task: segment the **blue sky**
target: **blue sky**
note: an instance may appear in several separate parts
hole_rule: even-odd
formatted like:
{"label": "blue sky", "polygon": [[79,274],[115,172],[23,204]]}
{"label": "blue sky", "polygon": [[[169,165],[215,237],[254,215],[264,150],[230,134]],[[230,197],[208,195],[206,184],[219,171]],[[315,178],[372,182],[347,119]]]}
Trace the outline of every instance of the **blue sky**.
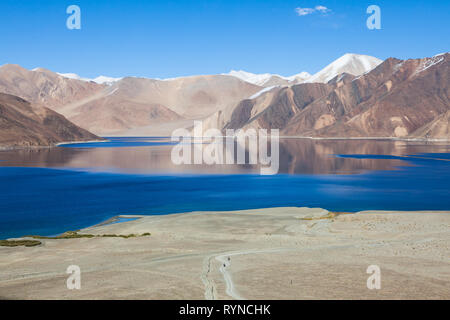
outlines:
{"label": "blue sky", "polygon": [[[129,75],[162,78],[196,74],[213,74],[227,72],[233,68],[258,73],[268,72],[289,75],[303,71],[316,72],[335,59],[348,52],[372,55],[382,59],[392,56],[403,59],[430,56],[450,50],[450,1],[416,1],[390,0],[356,1],[336,0],[332,1],[250,0],[179,0],[175,1],[131,0],[67,0],[0,0],[0,64],[11,63],[19,64],[27,68],[44,67],[59,72],[73,72],[85,77],[94,77],[100,74],[117,77]],[[368,30],[366,26],[366,7],[376,3],[381,9],[382,30]],[[81,30],[70,30],[66,28],[66,8],[73,3],[81,8]],[[316,11],[307,15],[299,16],[295,8],[314,8],[319,5],[328,8],[328,12]]]}

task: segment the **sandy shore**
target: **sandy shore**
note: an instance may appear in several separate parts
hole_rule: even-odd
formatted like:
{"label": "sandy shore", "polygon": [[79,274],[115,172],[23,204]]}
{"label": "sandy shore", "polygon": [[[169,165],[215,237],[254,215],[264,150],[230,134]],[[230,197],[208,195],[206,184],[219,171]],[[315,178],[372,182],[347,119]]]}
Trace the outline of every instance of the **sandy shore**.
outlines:
{"label": "sandy shore", "polygon": [[[235,299],[450,299],[450,212],[362,212],[354,214],[330,215],[327,210],[304,208],[274,208],[231,212],[199,212],[160,216],[146,216],[136,220],[84,229],[81,233],[96,234],[139,234],[150,232],[152,236],[131,238],[93,238],[42,240],[42,245],[35,247],[0,247],[0,298],[11,299]],[[81,269],[81,290],[68,290],[66,286],[68,265],[78,265]],[[368,265],[378,265],[381,270],[381,290],[368,290],[366,283],[369,276],[366,272]]]}
{"label": "sandy shore", "polygon": [[105,139],[101,139],[103,140],[93,140],[69,141],[57,143],[55,145],[56,147],[61,146],[74,144],[91,143],[109,142],[109,140]]}

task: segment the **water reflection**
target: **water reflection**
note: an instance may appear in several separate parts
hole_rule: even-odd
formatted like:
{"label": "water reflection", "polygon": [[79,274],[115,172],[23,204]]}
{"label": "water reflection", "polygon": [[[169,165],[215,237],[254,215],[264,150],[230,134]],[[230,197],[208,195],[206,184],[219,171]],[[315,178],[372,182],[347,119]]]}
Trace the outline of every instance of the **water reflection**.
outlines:
{"label": "water reflection", "polygon": [[[0,151],[0,166],[33,167],[66,168],[76,168],[85,170],[115,172],[155,174],[235,174],[260,173],[258,165],[174,165],[170,157],[172,146],[168,138],[112,138],[110,143],[94,143],[52,148]],[[279,173],[298,174],[350,174],[363,172],[369,170],[392,170],[396,167],[408,165],[407,162],[397,159],[364,159],[339,157],[335,155],[391,155],[400,156],[435,153],[449,153],[449,146],[443,143],[406,142],[402,141],[347,140],[280,139],[280,168]]]}

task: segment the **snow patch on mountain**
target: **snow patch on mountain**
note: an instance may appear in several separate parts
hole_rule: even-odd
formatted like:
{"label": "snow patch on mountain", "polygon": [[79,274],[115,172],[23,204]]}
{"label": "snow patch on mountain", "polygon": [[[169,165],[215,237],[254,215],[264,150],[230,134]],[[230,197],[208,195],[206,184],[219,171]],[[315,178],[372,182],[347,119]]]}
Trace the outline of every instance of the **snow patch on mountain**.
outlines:
{"label": "snow patch on mountain", "polygon": [[292,76],[286,77],[283,78],[290,81],[295,81],[293,80],[300,79],[305,80],[311,77],[311,73],[310,75],[308,72],[302,72],[300,73]]}
{"label": "snow patch on mountain", "polygon": [[[100,84],[105,84],[110,85],[122,79],[123,78],[116,78],[104,76],[99,76],[93,79],[85,78],[83,78],[78,75],[74,73],[56,73],[59,75],[66,78],[90,82],[91,81]],[[38,71],[34,69],[33,71]]]}
{"label": "snow patch on mountain", "polygon": [[272,76],[273,75],[268,73],[260,74],[256,74],[248,72],[241,70],[237,71],[235,70],[231,70],[228,74],[224,74],[224,75],[228,75],[236,77],[244,81],[257,85],[262,85],[269,80]]}
{"label": "snow patch on mountain", "polygon": [[[78,75],[74,73],[56,73],[59,75],[63,77],[76,80],[80,80],[87,81],[87,79],[83,79]],[[37,71],[39,70],[33,69],[33,71]]]}
{"label": "snow patch on mountain", "polygon": [[90,80],[99,84],[111,84],[118,81],[122,79],[123,78],[116,78],[104,76],[99,76]]}
{"label": "snow patch on mountain", "polygon": [[238,78],[242,80],[256,85],[263,86],[274,77],[276,77],[289,82],[296,82],[298,83],[303,81],[311,76],[308,72],[303,72],[287,77],[282,76],[278,74],[265,73],[261,74],[256,74],[248,72],[241,70],[237,71],[232,69],[229,73],[223,75],[233,76]]}
{"label": "snow patch on mountain", "polygon": [[267,87],[261,90],[248,98],[249,99],[254,99],[258,97],[264,93],[267,92],[271,91],[271,90],[279,87],[281,86],[275,85],[277,86],[273,86]]}
{"label": "snow patch on mountain", "polygon": [[441,55],[437,55],[433,57],[425,60],[417,69],[415,73],[416,74],[417,74],[424,71],[433,66],[443,61],[446,58]]}

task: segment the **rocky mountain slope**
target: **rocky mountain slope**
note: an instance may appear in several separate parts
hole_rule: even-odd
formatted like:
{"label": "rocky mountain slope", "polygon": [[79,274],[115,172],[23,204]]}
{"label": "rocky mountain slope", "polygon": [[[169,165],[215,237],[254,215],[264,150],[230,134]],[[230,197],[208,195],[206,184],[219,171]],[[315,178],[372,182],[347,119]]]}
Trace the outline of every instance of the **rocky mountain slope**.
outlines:
{"label": "rocky mountain slope", "polygon": [[282,136],[325,137],[380,137],[446,139],[450,138],[449,129],[450,92],[449,77],[449,53],[429,58],[408,60],[404,61],[392,58],[386,60],[371,71],[356,77],[348,73],[342,73],[332,78],[326,83],[307,83],[281,88],[273,88],[253,99],[245,99],[230,109],[220,111],[207,120],[205,129],[215,127],[224,130],[228,128],[253,128],[280,129]]}
{"label": "rocky mountain slope", "polygon": [[24,100],[16,96],[0,93],[0,148],[20,146],[51,146],[61,142],[98,140],[102,139],[81,128],[75,125],[59,114],[47,108],[35,106]]}
{"label": "rocky mountain slope", "polygon": [[117,82],[109,87],[109,93],[102,97],[81,105],[78,105],[74,108],[61,108],[61,113],[66,115],[70,119],[95,133],[104,134],[118,134],[138,128],[151,130],[152,127],[161,124],[179,123],[184,120],[185,125],[193,122],[187,120],[202,119],[220,109],[231,106],[260,90],[258,86],[247,83],[233,77],[219,76],[196,76],[169,80],[158,80],[128,77]]}
{"label": "rocky mountain slope", "polygon": [[450,138],[447,119],[446,115],[450,109],[450,86],[449,82],[450,68],[450,53],[434,57],[421,59],[413,59],[404,61],[392,58],[388,59],[372,71],[337,88],[327,95],[315,101],[302,111],[296,114],[283,129],[282,133],[286,135],[293,135],[325,137],[394,137],[403,138],[407,137],[426,138]]}

